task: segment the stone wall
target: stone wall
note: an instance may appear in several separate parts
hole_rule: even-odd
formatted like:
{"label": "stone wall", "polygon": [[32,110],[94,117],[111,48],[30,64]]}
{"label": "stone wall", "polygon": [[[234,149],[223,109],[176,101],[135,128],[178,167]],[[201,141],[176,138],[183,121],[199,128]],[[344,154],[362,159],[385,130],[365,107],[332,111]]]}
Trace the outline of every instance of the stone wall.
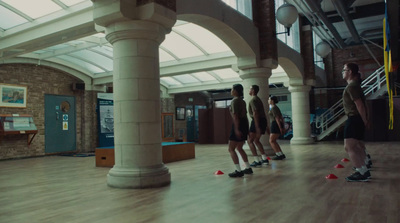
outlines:
{"label": "stone wall", "polygon": [[[45,108],[44,103],[46,94],[72,96],[74,96],[76,101],[76,142],[78,151],[85,150],[92,144],[94,139],[86,140],[85,144],[82,144],[82,139],[84,134],[94,134],[87,131],[83,132],[82,123],[93,120],[93,116],[96,112],[93,112],[93,94],[88,93],[85,96],[84,91],[73,91],[71,87],[72,83],[80,82],[80,80],[64,72],[49,67],[27,64],[4,64],[0,66],[0,83],[19,85],[27,86],[27,108],[18,108],[0,107],[0,114],[29,114],[33,116],[33,120],[37,127],[38,133],[33,140],[30,146],[27,145],[27,135],[9,135],[1,138],[0,145],[0,159],[7,159],[29,157],[41,156],[45,155]],[[82,108],[84,98],[91,102],[90,110],[88,107],[83,113]],[[94,137],[87,136],[89,139]]]}

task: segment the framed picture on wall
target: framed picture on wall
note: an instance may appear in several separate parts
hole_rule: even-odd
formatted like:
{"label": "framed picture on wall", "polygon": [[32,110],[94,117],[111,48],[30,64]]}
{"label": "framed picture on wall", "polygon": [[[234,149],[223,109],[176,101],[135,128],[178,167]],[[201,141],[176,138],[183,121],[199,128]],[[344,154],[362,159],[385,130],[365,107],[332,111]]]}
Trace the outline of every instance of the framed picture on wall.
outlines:
{"label": "framed picture on wall", "polygon": [[176,120],[185,120],[185,107],[176,107]]}
{"label": "framed picture on wall", "polygon": [[26,108],[27,96],[27,86],[16,85],[2,84],[0,82],[0,92],[1,94],[0,107],[9,107],[22,108]]}

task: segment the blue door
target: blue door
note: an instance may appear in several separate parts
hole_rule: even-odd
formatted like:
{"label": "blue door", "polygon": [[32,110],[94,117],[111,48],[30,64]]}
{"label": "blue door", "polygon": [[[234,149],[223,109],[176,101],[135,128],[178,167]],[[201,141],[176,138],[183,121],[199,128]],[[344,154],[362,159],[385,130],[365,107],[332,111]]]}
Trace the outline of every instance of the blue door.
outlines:
{"label": "blue door", "polygon": [[195,142],[195,128],[194,111],[193,106],[186,106],[186,115],[187,139],[188,142]]}
{"label": "blue door", "polygon": [[75,118],[76,114],[75,107],[75,97],[71,96],[49,95],[45,95],[45,153],[57,153],[71,151],[76,151],[76,123]]}

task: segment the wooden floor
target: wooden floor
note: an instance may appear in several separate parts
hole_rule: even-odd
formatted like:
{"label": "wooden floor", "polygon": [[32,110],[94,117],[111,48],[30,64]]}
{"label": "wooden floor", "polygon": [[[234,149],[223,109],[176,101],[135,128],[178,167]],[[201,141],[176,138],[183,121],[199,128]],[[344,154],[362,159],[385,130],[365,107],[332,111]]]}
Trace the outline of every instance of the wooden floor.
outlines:
{"label": "wooden floor", "polygon": [[[272,161],[268,167],[254,169],[254,174],[237,179],[229,178],[227,174],[234,170],[226,145],[196,145],[196,159],[181,161],[168,164],[172,179],[171,185],[162,188],[141,190],[109,188],[106,184],[106,178],[109,168],[95,166],[95,157],[76,157],[54,156],[16,160],[0,161],[0,223],[34,222],[105,223],[143,222],[180,223],[204,222],[233,223],[237,222],[308,223],[342,223],[347,222],[400,223],[400,142],[367,143],[367,147],[372,157],[373,165],[372,178],[370,182],[347,182],[343,179],[352,172],[350,162],[341,162],[342,158],[347,158],[341,142],[327,142],[304,146],[293,146],[285,142],[281,142],[283,150],[288,158],[283,161]],[[324,179],[329,174],[335,174],[339,178],[335,180]],[[340,170],[333,167],[340,163],[346,167]],[[216,170],[221,170],[225,175],[213,175]]]}

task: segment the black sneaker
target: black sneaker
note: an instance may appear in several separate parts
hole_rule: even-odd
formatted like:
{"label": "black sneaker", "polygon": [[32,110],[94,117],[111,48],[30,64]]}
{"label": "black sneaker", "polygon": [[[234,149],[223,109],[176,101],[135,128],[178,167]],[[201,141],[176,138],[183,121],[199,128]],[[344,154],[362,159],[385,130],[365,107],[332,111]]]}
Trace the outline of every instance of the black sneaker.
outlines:
{"label": "black sneaker", "polygon": [[366,173],[363,175],[358,172],[354,172],[353,174],[345,178],[347,180],[345,181],[352,182],[364,182],[369,181],[369,180]]}
{"label": "black sneaker", "polygon": [[368,165],[372,166],[372,163],[370,154],[367,154],[368,161]]}
{"label": "black sneaker", "polygon": [[266,160],[262,160],[261,163],[265,165],[269,165],[269,163],[268,159],[264,159]]}
{"label": "black sneaker", "polygon": [[262,163],[260,162],[255,161],[251,164],[249,165],[252,167],[261,167],[262,165]]}
{"label": "black sneaker", "polygon": [[365,175],[368,179],[372,178],[369,170],[368,171],[364,173],[364,177]]}
{"label": "black sneaker", "polygon": [[242,171],[244,174],[253,174],[252,168],[247,168]]}
{"label": "black sneaker", "polygon": [[229,173],[229,177],[243,177],[244,175],[243,171],[240,171],[240,172],[236,170],[234,171],[236,172]]}
{"label": "black sneaker", "polygon": [[[368,170],[368,171],[372,169],[372,166],[368,164],[366,164],[366,166]],[[356,168],[357,167],[352,167],[353,170],[357,171]]]}
{"label": "black sneaker", "polygon": [[284,155],[280,155],[280,156],[277,155],[273,157],[270,159],[275,160],[282,160],[286,158]]}
{"label": "black sneaker", "polygon": [[285,159],[286,158],[285,154],[280,155],[282,156],[282,159]]}

